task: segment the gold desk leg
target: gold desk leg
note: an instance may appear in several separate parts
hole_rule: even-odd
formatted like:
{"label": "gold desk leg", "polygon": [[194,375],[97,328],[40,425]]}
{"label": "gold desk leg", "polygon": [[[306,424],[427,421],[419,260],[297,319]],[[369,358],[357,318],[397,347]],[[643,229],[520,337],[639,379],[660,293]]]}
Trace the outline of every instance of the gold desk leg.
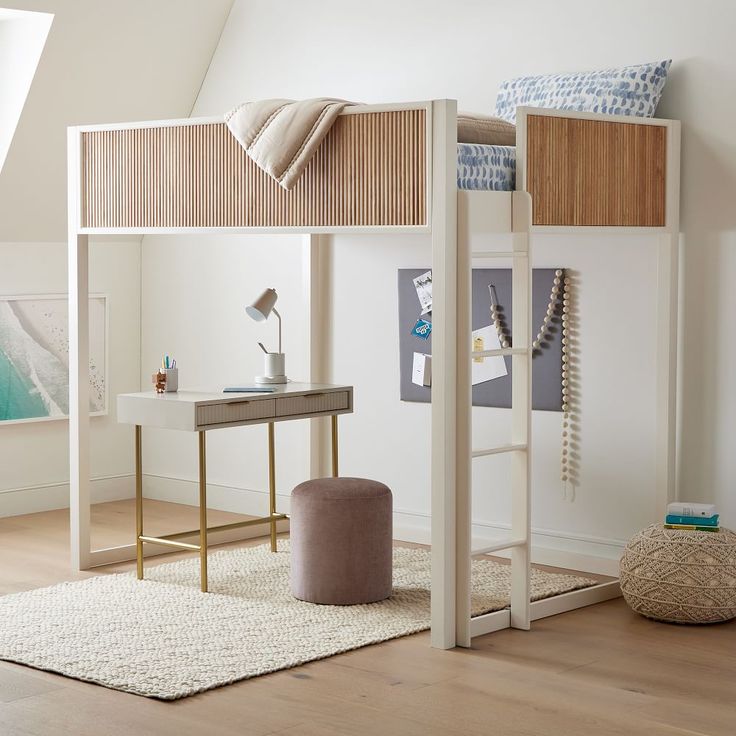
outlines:
{"label": "gold desk leg", "polygon": [[338,477],[338,416],[333,414],[331,418],[332,452],[332,477]]}
{"label": "gold desk leg", "polygon": [[144,576],[143,565],[143,544],[141,537],[143,534],[143,503],[142,480],[142,430],[140,425],[135,425],[135,482],[136,504],[136,549],[137,571],[137,579],[142,580]]}
{"label": "gold desk leg", "polygon": [[275,451],[274,428],[274,422],[268,423],[268,451],[269,473],[269,512],[271,517],[270,524],[270,534],[271,552],[277,552],[276,521],[273,517],[276,512],[276,492],[275,469]]}
{"label": "gold desk leg", "polygon": [[207,520],[206,477],[206,449],[205,432],[200,430],[199,435],[199,505],[200,527],[200,564],[201,592],[208,592],[207,555]]}

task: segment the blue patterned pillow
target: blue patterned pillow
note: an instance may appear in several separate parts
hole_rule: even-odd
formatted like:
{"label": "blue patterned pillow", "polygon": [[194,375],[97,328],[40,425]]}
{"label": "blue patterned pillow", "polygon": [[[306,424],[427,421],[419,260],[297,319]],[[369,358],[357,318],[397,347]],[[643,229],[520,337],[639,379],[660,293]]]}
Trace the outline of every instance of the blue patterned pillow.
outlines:
{"label": "blue patterned pillow", "polygon": [[516,106],[527,106],[645,117],[653,116],[662,93],[671,60],[590,72],[523,77],[506,81],[501,84],[497,97],[495,115],[512,123],[516,123]]}

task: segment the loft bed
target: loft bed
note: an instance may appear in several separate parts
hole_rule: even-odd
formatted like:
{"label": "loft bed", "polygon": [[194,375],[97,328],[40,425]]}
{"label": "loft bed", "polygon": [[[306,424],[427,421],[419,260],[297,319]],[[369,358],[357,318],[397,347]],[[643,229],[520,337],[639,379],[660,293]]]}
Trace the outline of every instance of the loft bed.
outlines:
{"label": "loft bed", "polygon": [[[135,545],[96,550],[90,549],[89,426],[87,391],[88,339],[88,237],[120,234],[303,233],[310,335],[310,381],[322,381],[326,344],[320,330],[321,234],[351,233],[393,234],[424,233],[431,237],[433,280],[433,366],[431,463],[432,543],[431,643],[435,647],[470,646],[471,637],[509,626],[527,630],[532,620],[618,596],[615,581],[530,604],[531,310],[531,238],[541,233],[650,233],[658,255],[657,298],[656,509],[675,497],[675,413],[679,188],[679,123],[675,121],[517,107],[517,145],[511,152],[458,146],[456,101],[436,101],[345,108],[293,190],[287,192],[254,165],[220,119],[190,119],[69,128],[70,465],[72,563],[78,570],[134,558]],[[470,286],[472,260],[507,257],[513,265],[514,348],[471,353]],[[485,355],[512,356],[512,432],[508,446],[474,449],[471,445],[471,359]],[[482,550],[471,550],[471,464],[474,457],[507,452],[512,455],[512,521],[510,538]],[[470,556],[507,550],[511,550],[512,588],[510,609],[470,619]],[[312,420],[310,473],[319,475],[324,452],[322,432]],[[469,156],[506,163],[506,173],[468,172]],[[489,251],[487,241],[496,233],[511,233],[511,251]]]}

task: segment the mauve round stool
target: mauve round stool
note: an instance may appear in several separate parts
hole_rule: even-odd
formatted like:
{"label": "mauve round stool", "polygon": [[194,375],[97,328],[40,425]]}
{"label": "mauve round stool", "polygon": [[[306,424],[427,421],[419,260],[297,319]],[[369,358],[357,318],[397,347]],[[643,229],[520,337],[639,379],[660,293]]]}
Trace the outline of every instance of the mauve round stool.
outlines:
{"label": "mauve round stool", "polygon": [[351,605],[375,602],[390,597],[392,590],[392,495],[390,489],[380,482],[357,478],[337,477],[311,480],[300,484],[292,491],[290,519],[291,559],[291,591],[293,596],[307,602],[331,605]]}

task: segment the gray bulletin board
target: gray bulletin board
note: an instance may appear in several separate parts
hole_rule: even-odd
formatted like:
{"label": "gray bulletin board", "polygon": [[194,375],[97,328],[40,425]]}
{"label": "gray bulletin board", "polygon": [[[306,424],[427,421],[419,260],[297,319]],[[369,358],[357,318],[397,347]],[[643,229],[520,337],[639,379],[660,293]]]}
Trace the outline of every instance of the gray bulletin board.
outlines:
{"label": "gray bulletin board", "polygon": [[[413,279],[429,269],[398,269],[400,377],[400,396],[402,401],[429,402],[431,389],[411,383],[414,352],[431,354],[432,338],[424,340],[412,334],[412,329],[419,318],[431,321],[432,314],[421,316],[421,309]],[[541,349],[534,352],[532,398],[533,410],[562,411],[561,375],[562,361],[561,328],[561,292],[549,332],[550,336]],[[490,313],[490,298],[488,285],[493,284],[505,323],[510,329],[513,343],[513,319],[511,299],[511,269],[472,269],[472,329],[476,330],[493,323]],[[511,357],[507,355],[504,359],[509,374],[472,386],[473,405],[504,408],[511,407]],[[556,269],[534,269],[532,280],[533,339],[542,324],[548,305]]]}

